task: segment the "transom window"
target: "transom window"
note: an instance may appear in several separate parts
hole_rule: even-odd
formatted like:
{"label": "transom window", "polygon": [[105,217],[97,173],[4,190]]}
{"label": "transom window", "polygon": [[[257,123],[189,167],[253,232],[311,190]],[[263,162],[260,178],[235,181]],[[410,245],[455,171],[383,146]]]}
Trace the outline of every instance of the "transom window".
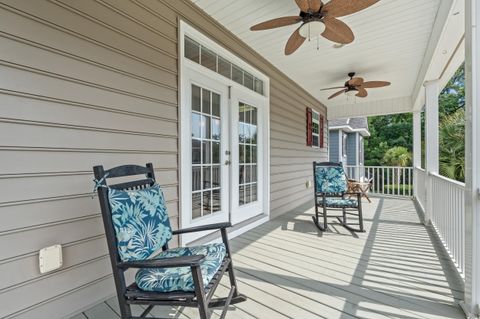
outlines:
{"label": "transom window", "polygon": [[185,36],[185,41],[184,46],[185,50],[184,54],[186,58],[228,78],[259,94],[264,95],[264,82],[240,67],[234,64],[187,36]]}

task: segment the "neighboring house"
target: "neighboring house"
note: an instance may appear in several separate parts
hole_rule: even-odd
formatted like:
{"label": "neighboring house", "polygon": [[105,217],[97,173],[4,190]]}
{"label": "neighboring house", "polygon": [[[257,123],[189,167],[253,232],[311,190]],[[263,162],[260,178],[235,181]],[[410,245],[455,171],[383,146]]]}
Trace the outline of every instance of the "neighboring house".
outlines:
{"label": "neighboring house", "polygon": [[352,166],[364,166],[364,138],[370,136],[367,118],[363,117],[359,117],[357,118],[350,118],[330,120],[329,123],[329,160],[333,162],[341,162],[345,165]]}

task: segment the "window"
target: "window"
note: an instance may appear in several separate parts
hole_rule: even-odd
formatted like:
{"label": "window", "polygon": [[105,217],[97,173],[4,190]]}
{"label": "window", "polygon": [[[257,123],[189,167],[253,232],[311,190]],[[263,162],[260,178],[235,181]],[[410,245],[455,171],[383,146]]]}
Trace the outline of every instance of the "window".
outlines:
{"label": "window", "polygon": [[320,129],[320,116],[318,112],[314,111],[312,111],[312,146],[315,147],[320,147],[320,135],[319,137]]}
{"label": "window", "polygon": [[323,115],[316,111],[310,108],[307,108],[306,116],[307,122],[306,128],[307,130],[307,146],[311,146],[317,148],[324,148],[324,120]]}
{"label": "window", "polygon": [[364,153],[364,149],[363,136],[360,136],[359,139],[359,165],[363,165],[364,156],[363,153]]}
{"label": "window", "polygon": [[264,95],[264,82],[256,77],[217,54],[213,51],[205,47],[187,36],[185,36],[184,47],[185,49],[184,56],[190,60],[199,64],[236,82],[259,94]]}
{"label": "window", "polygon": [[343,133],[342,149],[342,155],[345,159],[347,156],[347,140],[348,136],[347,134],[343,132],[342,135]]}

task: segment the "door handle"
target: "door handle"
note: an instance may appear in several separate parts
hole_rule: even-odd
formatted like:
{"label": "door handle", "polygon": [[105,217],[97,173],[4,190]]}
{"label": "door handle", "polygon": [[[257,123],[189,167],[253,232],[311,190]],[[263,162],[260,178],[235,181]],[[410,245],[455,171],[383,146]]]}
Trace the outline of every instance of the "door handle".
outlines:
{"label": "door handle", "polygon": [[231,163],[231,161],[230,160],[226,160],[225,163],[225,165],[230,165]]}

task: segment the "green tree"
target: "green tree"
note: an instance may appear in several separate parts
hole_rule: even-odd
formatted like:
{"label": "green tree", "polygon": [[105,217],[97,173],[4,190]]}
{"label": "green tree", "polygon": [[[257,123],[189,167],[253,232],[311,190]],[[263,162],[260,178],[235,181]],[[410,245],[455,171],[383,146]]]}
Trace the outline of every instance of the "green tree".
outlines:
{"label": "green tree", "polygon": [[371,136],[365,140],[365,165],[370,166],[377,166],[382,165],[383,158],[387,150],[397,146],[406,148],[412,150],[413,136],[412,114],[395,114],[393,115],[369,117],[368,119]]}
{"label": "green tree", "polygon": [[464,112],[465,100],[465,92],[464,81],[465,77],[463,64],[456,72],[439,95],[439,118],[440,122],[439,129],[439,164],[440,174],[455,180],[464,181],[465,177],[465,116]]}
{"label": "green tree", "polygon": [[446,117],[454,113],[460,109],[464,109],[465,103],[465,91],[464,82],[465,76],[464,69],[464,65],[462,64],[449,81],[445,87],[441,92],[439,96],[439,109],[440,121],[442,121],[444,117]]}
{"label": "green tree", "polygon": [[[464,112],[465,100],[464,75],[464,64],[456,72],[439,95],[439,119],[440,123],[439,134],[439,159],[440,173],[445,176],[454,179],[464,181],[464,123],[465,119]],[[397,114],[393,115],[370,117],[368,120],[371,136],[365,140],[365,165],[369,166],[388,165],[395,165],[393,158],[392,148],[398,147],[402,147],[411,153],[413,142],[413,126],[411,114]],[[424,114],[422,114],[422,163],[424,163],[424,158],[425,146],[424,135],[425,121]]]}
{"label": "green tree", "polygon": [[400,146],[396,146],[387,150],[384,155],[382,162],[383,165],[392,166],[397,166],[406,167],[411,165],[412,158],[412,154],[411,153],[407,148]]}
{"label": "green tree", "polygon": [[464,159],[465,155],[465,118],[464,109],[459,109],[451,114],[444,117],[440,124],[439,131],[439,146],[440,144],[439,165],[440,173],[449,178],[458,180],[463,182],[465,179],[465,163]]}

